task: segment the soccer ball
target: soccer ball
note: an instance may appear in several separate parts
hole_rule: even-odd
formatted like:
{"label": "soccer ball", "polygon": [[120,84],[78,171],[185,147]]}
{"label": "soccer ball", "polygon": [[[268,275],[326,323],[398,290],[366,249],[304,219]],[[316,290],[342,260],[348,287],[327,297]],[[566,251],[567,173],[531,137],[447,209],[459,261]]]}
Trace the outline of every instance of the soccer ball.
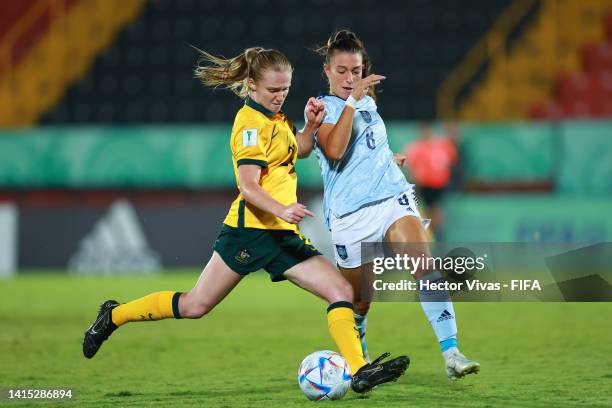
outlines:
{"label": "soccer ball", "polygon": [[302,362],[299,369],[298,378],[298,383],[301,389],[307,398],[311,400],[336,400],[342,398],[347,392],[350,386],[351,382],[350,368],[344,358],[339,354],[332,351],[325,350],[323,351],[317,351],[307,356]]}

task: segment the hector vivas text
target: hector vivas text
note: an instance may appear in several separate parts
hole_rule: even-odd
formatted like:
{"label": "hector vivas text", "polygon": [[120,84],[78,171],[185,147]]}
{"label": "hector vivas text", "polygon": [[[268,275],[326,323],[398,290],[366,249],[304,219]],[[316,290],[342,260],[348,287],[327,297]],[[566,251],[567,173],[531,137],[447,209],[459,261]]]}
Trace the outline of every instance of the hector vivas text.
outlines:
{"label": "hector vivas text", "polygon": [[[378,257],[373,259],[372,272],[379,277],[387,271],[406,271],[413,275],[419,270],[432,271],[451,271],[457,276],[461,276],[468,272],[476,272],[485,270],[486,253],[482,256],[450,257],[428,256],[424,254],[415,257],[407,254],[397,254],[391,257]],[[374,290],[379,291],[500,291],[504,289],[522,291],[542,290],[538,280],[511,280],[507,282],[486,282],[476,279],[466,279],[462,281],[452,282],[436,279],[430,279],[426,276],[417,280],[402,279],[398,281],[387,282],[382,279],[377,279],[372,282]]]}

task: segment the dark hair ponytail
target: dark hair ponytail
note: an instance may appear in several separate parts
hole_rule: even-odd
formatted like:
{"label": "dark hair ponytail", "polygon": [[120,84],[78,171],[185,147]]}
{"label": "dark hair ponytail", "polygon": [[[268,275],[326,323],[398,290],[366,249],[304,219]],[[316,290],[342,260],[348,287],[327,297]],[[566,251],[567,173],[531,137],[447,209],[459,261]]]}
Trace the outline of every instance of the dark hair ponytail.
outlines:
{"label": "dark hair ponytail", "polygon": [[[362,72],[362,78],[369,76],[371,74],[372,66],[370,59],[363,43],[354,32],[346,29],[343,29],[333,32],[327,41],[326,45],[315,48],[315,52],[325,58],[325,63],[329,65],[332,57],[337,53],[344,52],[356,54],[358,53],[362,55],[362,63],[363,67]],[[368,95],[375,99],[375,90],[373,85],[368,91]]]}

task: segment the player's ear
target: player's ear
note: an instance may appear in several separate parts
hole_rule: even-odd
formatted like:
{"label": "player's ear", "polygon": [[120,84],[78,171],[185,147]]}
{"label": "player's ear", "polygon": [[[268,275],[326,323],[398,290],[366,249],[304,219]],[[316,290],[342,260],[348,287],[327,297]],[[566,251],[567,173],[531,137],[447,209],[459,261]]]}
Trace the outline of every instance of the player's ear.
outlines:
{"label": "player's ear", "polygon": [[324,63],[323,65],[323,69],[326,75],[329,77],[331,68],[330,67],[327,63]]}
{"label": "player's ear", "polygon": [[255,92],[256,92],[256,85],[255,81],[251,78],[249,77],[247,80],[247,86],[248,86],[250,91]]}

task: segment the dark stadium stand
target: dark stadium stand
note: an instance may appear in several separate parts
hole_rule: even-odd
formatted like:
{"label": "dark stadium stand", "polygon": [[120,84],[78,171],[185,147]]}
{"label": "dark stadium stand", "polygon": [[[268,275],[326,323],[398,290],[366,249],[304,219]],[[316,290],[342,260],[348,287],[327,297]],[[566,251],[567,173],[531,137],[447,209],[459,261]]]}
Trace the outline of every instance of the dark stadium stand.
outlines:
{"label": "dark stadium stand", "polygon": [[114,45],[97,58],[92,68],[83,78],[68,89],[62,101],[43,116],[42,123],[53,124],[76,123],[220,122],[231,121],[239,103],[237,98],[225,92],[211,92],[198,85],[191,72],[197,56],[189,43],[213,53],[232,57],[247,46],[259,45],[279,48],[287,54],[295,66],[292,91],[284,110],[295,120],[301,121],[304,101],[325,88],[320,58],[307,48],[323,43],[331,31],[337,28],[352,28],[362,37],[374,62],[375,71],[388,77],[383,86],[380,108],[386,119],[407,120],[425,120],[435,118],[435,93],[439,84],[489,26],[498,14],[509,4],[510,0],[481,1],[427,0],[374,2],[341,0],[275,1],[261,0],[202,1],[190,0],[152,0],[141,17],[121,32]]}

